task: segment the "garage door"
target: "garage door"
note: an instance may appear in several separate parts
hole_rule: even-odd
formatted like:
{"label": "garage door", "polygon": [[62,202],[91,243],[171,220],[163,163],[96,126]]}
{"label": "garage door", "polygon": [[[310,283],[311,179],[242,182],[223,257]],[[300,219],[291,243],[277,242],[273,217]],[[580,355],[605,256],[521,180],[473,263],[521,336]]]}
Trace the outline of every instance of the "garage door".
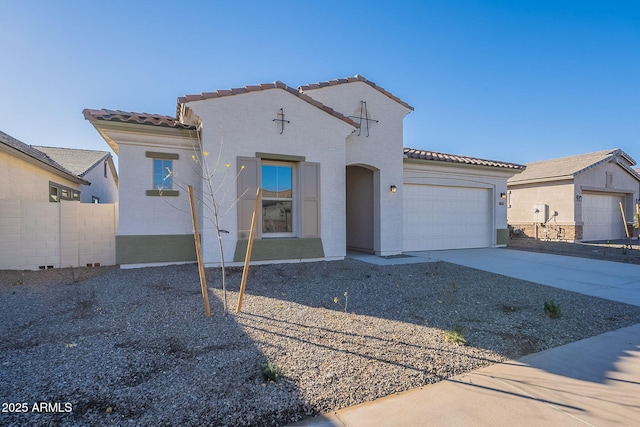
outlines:
{"label": "garage door", "polygon": [[622,196],[596,193],[583,193],[582,205],[583,231],[583,240],[607,240],[620,239],[625,237],[625,233],[619,203],[624,200]]}
{"label": "garage door", "polygon": [[488,247],[492,244],[492,230],[491,191],[487,189],[407,184],[403,186],[404,217],[403,232],[405,251],[452,249]]}

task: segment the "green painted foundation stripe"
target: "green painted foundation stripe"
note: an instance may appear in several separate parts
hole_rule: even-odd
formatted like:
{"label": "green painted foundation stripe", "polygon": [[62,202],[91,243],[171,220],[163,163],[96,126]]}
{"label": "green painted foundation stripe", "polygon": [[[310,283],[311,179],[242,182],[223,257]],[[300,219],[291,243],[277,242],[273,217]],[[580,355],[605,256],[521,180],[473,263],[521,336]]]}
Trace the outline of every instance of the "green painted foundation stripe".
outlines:
{"label": "green painted foundation stripe", "polygon": [[152,263],[173,262],[185,262],[196,261],[195,245],[193,233],[186,235],[120,235],[116,236],[116,264],[123,264]]}
{"label": "green painted foundation stripe", "polygon": [[[307,238],[303,239],[297,238],[279,238],[277,239],[264,239],[254,240],[251,257],[251,261],[259,261],[297,259],[324,258],[324,253],[321,238]],[[248,240],[238,240],[234,256],[234,262],[243,262],[245,259]]]}

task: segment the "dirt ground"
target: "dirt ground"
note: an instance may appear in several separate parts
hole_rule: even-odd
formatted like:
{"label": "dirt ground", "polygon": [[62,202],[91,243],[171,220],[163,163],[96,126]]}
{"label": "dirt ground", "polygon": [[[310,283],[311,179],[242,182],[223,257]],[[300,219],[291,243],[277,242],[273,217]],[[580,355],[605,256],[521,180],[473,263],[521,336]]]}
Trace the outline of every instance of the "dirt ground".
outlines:
{"label": "dirt ground", "polygon": [[632,239],[630,249],[627,240],[619,240],[607,242],[590,242],[586,243],[580,242],[547,241],[514,237],[508,242],[508,247],[513,249],[579,257],[640,265],[640,244],[637,239]]}

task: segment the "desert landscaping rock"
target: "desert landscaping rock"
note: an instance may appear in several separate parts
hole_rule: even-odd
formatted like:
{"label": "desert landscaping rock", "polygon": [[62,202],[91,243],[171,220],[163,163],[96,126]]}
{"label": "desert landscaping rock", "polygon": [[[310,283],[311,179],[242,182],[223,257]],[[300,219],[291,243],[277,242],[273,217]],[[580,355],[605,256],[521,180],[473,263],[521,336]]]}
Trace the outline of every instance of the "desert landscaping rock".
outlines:
{"label": "desert landscaping rock", "polygon": [[[242,313],[235,314],[241,269],[228,269],[230,315],[223,315],[219,271],[207,269],[212,317],[205,317],[196,265],[190,265],[124,270],[114,268],[58,269],[34,272],[0,271],[0,323],[3,333],[0,349],[0,397],[4,403],[60,403],[58,413],[0,413],[0,424],[12,426],[36,425],[237,426],[280,426],[319,413],[331,411],[431,383],[487,365],[535,352],[640,322],[640,308],[440,262],[392,266],[375,266],[352,260],[250,267]],[[443,332],[457,326],[465,328],[466,346],[459,346],[445,341]],[[277,365],[280,376],[278,382],[263,382],[260,369],[267,360]],[[544,315],[543,303],[552,300],[561,305],[561,318],[553,320]],[[72,411],[64,411],[66,402],[71,404]],[[349,297],[345,312],[345,291]]]}

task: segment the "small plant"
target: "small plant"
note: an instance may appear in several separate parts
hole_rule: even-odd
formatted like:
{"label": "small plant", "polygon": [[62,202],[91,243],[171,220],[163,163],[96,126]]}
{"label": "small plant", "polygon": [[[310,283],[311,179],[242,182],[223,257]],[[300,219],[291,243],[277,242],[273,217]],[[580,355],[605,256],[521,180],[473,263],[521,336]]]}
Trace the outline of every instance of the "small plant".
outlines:
{"label": "small plant", "polygon": [[452,330],[445,331],[443,332],[445,341],[453,343],[459,345],[466,345],[466,340],[464,337],[464,333],[466,328],[458,325],[455,325]]}
{"label": "small plant", "polygon": [[556,302],[552,300],[550,301],[545,301],[544,304],[544,311],[547,316],[553,319],[556,319],[560,317],[561,313],[560,307],[559,304],[555,303]]}
{"label": "small plant", "polygon": [[270,361],[267,361],[261,365],[261,377],[264,382],[277,382],[280,376],[280,369],[275,364]]}
{"label": "small plant", "polygon": [[[344,312],[347,312],[348,302],[348,293],[346,290],[343,295],[344,295],[345,299],[344,306]],[[333,299],[334,303],[338,304],[339,302],[340,301],[338,296],[336,294]]]}

